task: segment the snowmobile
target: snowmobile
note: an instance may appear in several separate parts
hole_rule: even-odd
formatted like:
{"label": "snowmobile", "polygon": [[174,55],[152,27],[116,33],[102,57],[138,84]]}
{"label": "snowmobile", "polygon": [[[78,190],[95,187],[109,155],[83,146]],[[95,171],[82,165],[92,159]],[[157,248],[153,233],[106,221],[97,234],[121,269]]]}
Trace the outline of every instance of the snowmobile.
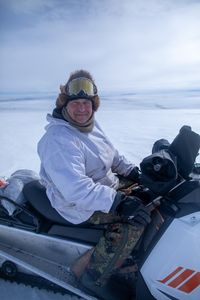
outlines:
{"label": "snowmobile", "polygon": [[[135,299],[140,300],[190,299],[195,300],[200,300],[200,182],[199,167],[194,167],[200,146],[200,136],[191,130],[188,126],[184,126],[171,144],[162,140],[157,141],[154,145],[152,154],[142,160],[140,165],[141,173],[140,184],[133,187],[132,194],[142,199],[152,213],[152,221],[146,228],[141,238],[133,251],[128,264],[137,264],[135,287]],[[69,269],[73,262],[77,260],[95,246],[99,239],[104,233],[104,227],[95,225],[71,225],[52,208],[43,187],[38,180],[30,182],[23,187],[23,194],[26,200],[25,204],[19,204],[14,200],[0,195],[0,277],[8,280],[20,282],[34,286],[38,286],[58,292],[75,295],[81,298],[90,300],[99,298],[84,291],[71,279]],[[102,298],[111,300],[130,299],[129,287],[119,283],[113,274],[108,284],[109,294]],[[16,206],[14,212],[10,215],[2,204],[3,199]],[[134,215],[128,218],[131,223],[134,219]]]}

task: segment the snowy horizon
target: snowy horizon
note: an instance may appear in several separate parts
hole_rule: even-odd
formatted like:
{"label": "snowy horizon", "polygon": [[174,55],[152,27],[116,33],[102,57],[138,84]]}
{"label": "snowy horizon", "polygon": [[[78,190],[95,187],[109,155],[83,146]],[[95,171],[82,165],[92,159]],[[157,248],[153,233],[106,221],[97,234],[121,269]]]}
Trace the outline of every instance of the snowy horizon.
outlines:
{"label": "snowy horizon", "polygon": [[[187,93],[183,92],[163,93],[159,94],[143,93],[139,94],[126,93],[119,95],[107,95],[101,97],[101,105],[95,116],[116,148],[130,160],[138,166],[144,157],[150,154],[152,145],[157,139],[166,138],[171,142],[183,125],[190,125],[195,132],[200,133],[200,124],[199,120],[200,112],[200,105],[199,92],[195,90]],[[44,132],[46,124],[46,114],[51,113],[55,106],[56,94],[40,93],[36,96],[33,92],[33,95],[27,94],[24,97],[14,94],[5,99],[5,95],[0,94],[0,125],[3,129],[1,133],[0,162],[0,176],[8,176],[17,169],[32,169],[38,173],[39,171],[39,159],[37,153],[37,143]]]}

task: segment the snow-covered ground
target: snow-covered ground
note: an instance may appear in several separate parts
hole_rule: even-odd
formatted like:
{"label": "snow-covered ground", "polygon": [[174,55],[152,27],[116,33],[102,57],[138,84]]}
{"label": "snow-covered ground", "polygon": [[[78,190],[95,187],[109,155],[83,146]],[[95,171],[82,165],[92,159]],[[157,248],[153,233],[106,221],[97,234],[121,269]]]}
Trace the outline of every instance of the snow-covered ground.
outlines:
{"label": "snow-covered ground", "polygon": [[[98,112],[96,113],[96,117],[105,131],[119,151],[136,164],[139,164],[144,157],[150,154],[152,145],[156,139],[165,138],[171,141],[177,134],[181,126],[186,124],[192,126],[193,130],[200,133],[200,97],[198,92],[185,93],[141,94],[136,95],[130,94],[115,96],[109,96],[102,97],[101,105]],[[0,96],[0,127],[1,135],[0,158],[0,176],[4,175],[8,176],[17,169],[25,168],[32,169],[38,172],[39,168],[39,161],[36,150],[38,141],[44,132],[44,128],[46,123],[46,113],[52,111],[55,101],[53,97],[40,100],[39,96],[34,100],[28,100],[23,96],[24,100],[20,101],[20,98],[10,101],[13,97]]]}
{"label": "snow-covered ground", "polygon": [[[102,97],[101,106],[96,116],[102,127],[110,138],[115,146],[122,153],[131,161],[138,165],[144,157],[150,154],[153,143],[159,138],[163,138],[167,139],[171,142],[183,125],[190,125],[195,132],[200,133],[200,98],[198,90],[193,92],[173,93],[147,94],[124,94],[117,96],[109,95]],[[0,95],[0,128],[1,134],[0,157],[0,176],[8,176],[13,172],[19,169],[31,169],[37,172],[39,171],[39,161],[36,150],[38,141],[44,132],[44,127],[46,123],[46,114],[52,110],[55,101],[52,96],[46,98],[37,96],[37,99],[32,99],[26,100],[25,96],[23,101],[7,95]],[[0,280],[0,300],[26,299],[33,300],[49,299],[47,300],[75,299],[71,297],[51,294],[37,289],[30,289],[22,285],[11,284]],[[200,161],[199,156],[196,161]]]}

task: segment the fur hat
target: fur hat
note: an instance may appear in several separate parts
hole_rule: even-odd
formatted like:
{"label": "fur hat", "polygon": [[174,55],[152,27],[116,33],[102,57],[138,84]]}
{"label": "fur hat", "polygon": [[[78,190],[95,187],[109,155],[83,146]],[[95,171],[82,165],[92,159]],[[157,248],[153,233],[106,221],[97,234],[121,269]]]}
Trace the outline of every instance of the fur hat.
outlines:
{"label": "fur hat", "polygon": [[[82,77],[91,80],[96,90],[96,94],[97,92],[97,88],[94,82],[94,80],[89,72],[84,70],[79,70],[72,73],[71,74],[66,84],[64,85],[60,85],[60,92],[61,92],[58,96],[56,102],[56,108],[62,108],[67,105],[68,101],[69,102],[73,100],[66,94],[66,88],[69,83],[70,82],[75,79]],[[95,95],[95,96],[88,98],[88,99],[92,101],[94,111],[98,111],[97,110],[100,104],[100,100],[98,94]]]}

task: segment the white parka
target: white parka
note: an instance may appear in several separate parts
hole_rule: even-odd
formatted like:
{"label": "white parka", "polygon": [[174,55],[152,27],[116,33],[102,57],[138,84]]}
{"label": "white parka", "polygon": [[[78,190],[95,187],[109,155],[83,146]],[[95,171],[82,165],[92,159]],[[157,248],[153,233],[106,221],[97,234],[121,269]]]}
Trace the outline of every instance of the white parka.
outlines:
{"label": "white parka", "polygon": [[38,144],[38,152],[41,162],[40,174],[42,181],[46,188],[48,197],[53,207],[67,220],[72,223],[77,224],[84,222],[96,211],[109,212],[113,202],[119,182],[114,173],[117,173],[126,176],[130,173],[134,166],[118,153],[99,126],[96,121],[92,132],[86,133],[81,132],[64,120],[55,118],[47,114],[47,119],[49,123],[46,127],[46,132]]}

